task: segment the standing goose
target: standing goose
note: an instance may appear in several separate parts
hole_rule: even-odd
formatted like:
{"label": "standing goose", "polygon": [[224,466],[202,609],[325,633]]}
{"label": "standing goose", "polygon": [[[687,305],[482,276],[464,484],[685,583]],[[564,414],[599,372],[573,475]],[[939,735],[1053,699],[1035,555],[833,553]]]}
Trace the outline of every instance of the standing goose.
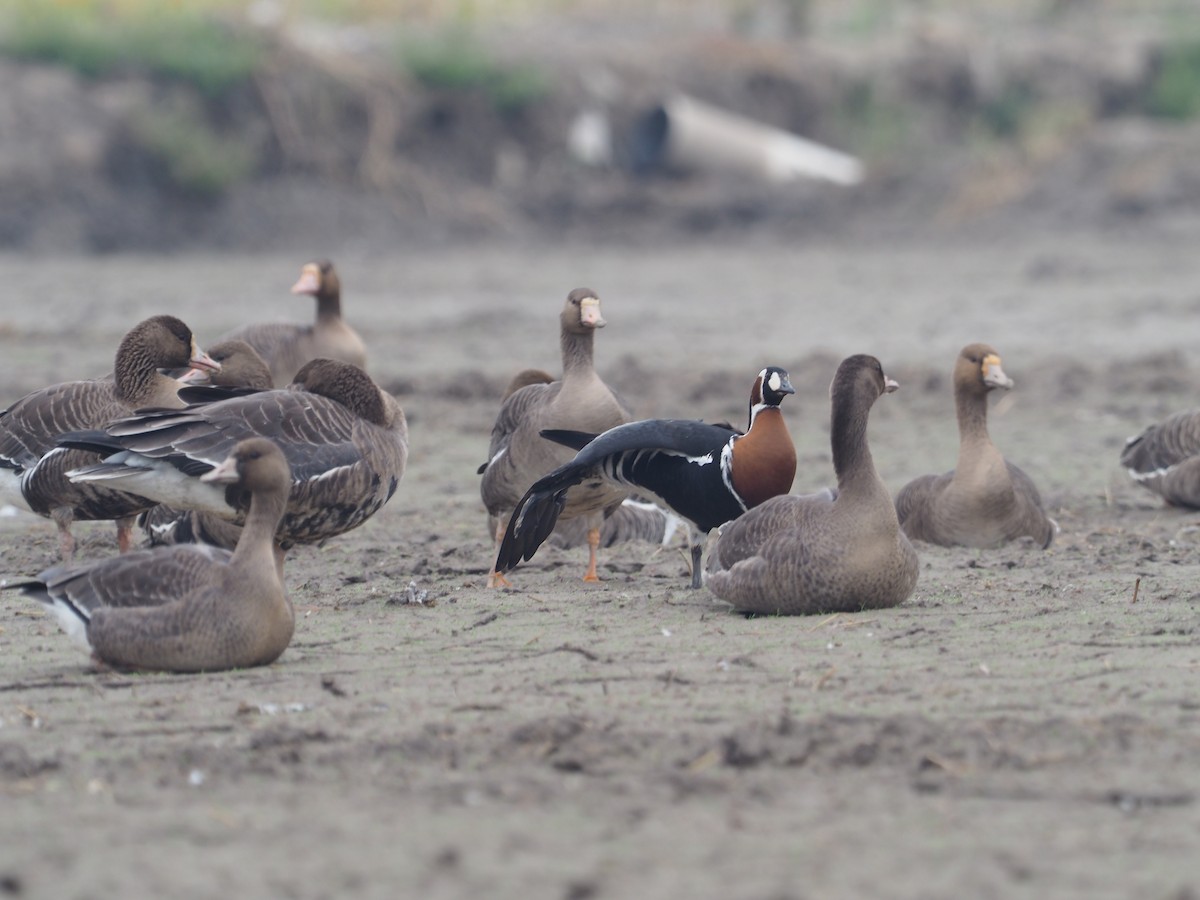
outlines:
{"label": "standing goose", "polygon": [[117,520],[119,548],[124,552],[131,548],[133,518],[146,504],[102,488],[72,484],[65,475],[68,470],[97,461],[95,454],[58,449],[57,440],[61,433],[100,427],[141,407],[183,407],[177,393],[181,384],[158,370],[192,367],[206,371],[217,371],[220,365],[199,349],[190,329],[176,317],[163,315],[143,320],[124,336],[115,355],[113,377],[56,384],[28,394],[0,413],[0,494],[8,501],[52,519],[58,528],[61,558],[72,559],[76,544],[69,527],[74,520]]}
{"label": "standing goose", "polygon": [[[63,444],[104,453],[104,462],[70,473],[74,481],[97,482],[175,507],[200,510],[242,525],[249,503],[244,491],[201,482],[197,476],[216,468],[239,441],[253,437],[269,437],[283,452],[291,468],[292,486],[277,538],[282,546],[318,542],[360,526],[392,497],[404,472],[407,458],[407,428],[404,413],[393,397],[380,389],[360,368],[337,360],[317,359],[304,366],[288,388],[248,394],[177,410],[151,410],[114,422],[106,430],[65,435]],[[203,398],[212,388],[183,388],[179,394],[186,400],[196,391]]]}
{"label": "standing goose", "polygon": [[[544,436],[580,450],[572,460],[534,483],[515,508],[502,541],[494,568],[502,574],[532,557],[554,528],[564,504],[566,490],[579,483],[605,484],[651,493],[704,534],[774,496],[790,490],[796,467],[796,452],[779,408],[784,395],[795,393],[785,370],[770,366],[759,373],[752,386],[748,429],[743,435],[730,427],[691,420],[656,419],[631,422],[597,435],[550,430]],[[700,587],[702,544],[694,534],[691,543],[693,589]]]}
{"label": "standing goose", "polygon": [[1058,529],[1056,523],[1046,515],[1038,490],[1026,472],[1006,461],[989,436],[987,426],[988,394],[995,389],[1010,390],[1014,383],[1002,370],[1000,356],[989,345],[977,343],[964,347],[957,359],[953,376],[960,445],[956,469],[944,474],[922,476],[905,485],[894,500],[900,523],[909,538],[945,546],[992,548],[1027,535],[1043,548],[1049,547]]}
{"label": "standing goose", "polygon": [[1129,439],[1122,452],[1120,462],[1139,485],[1160,496],[1167,504],[1193,509],[1200,508],[1200,410],[1189,410],[1177,414]]}
{"label": "standing goose", "polygon": [[269,440],[258,438],[239,442],[226,460],[200,478],[206,483],[233,485],[250,496],[249,511],[235,552],[195,544],[145,550],[82,565],[53,567],[41,573],[36,581],[11,586],[45,604],[56,615],[65,631],[88,648],[98,660],[115,667],[183,672],[209,671],[265,665],[279,657],[289,644],[294,628],[294,612],[282,580],[282,558],[275,553],[274,533],[286,505],[291,480],[285,456]]}
{"label": "standing goose", "polygon": [[[493,427],[487,461],[478,471],[482,475],[481,496],[500,543],[503,525],[532,482],[571,458],[571,451],[540,436],[546,428],[600,433],[628,421],[628,413],[594,369],[594,332],[606,324],[600,313],[600,300],[592,289],[580,288],[570,291],[560,317],[563,379],[545,384],[538,370],[528,370],[515,378]],[[598,581],[596,566],[604,510],[619,505],[628,492],[617,485],[594,482],[570,491],[559,508],[564,519],[584,517],[588,524],[589,564],[583,580]],[[489,587],[508,583],[501,571],[493,570],[489,575]],[[523,380],[530,382],[513,390]]]}
{"label": "standing goose", "polygon": [[875,470],[866,435],[869,412],[877,398],[899,386],[885,376],[877,358],[857,354],[840,364],[831,387],[831,444],[838,491],[802,496],[775,496],[722,528],[709,561],[706,582],[712,593],[744,612],[771,615],[819,613],[889,607],[899,604],[912,593],[918,578],[917,554],[900,529],[889,491]]}
{"label": "standing goose", "polygon": [[313,296],[316,300],[316,319],[311,325],[277,322],[251,324],[233,330],[220,337],[220,341],[235,339],[244,341],[253,347],[268,365],[275,385],[283,386],[289,383],[304,364],[316,358],[329,358],[344,361],[362,368],[366,367],[366,352],[361,337],[342,319],[340,279],[332,263],[327,259],[303,265],[299,279],[291,288],[292,294]]}

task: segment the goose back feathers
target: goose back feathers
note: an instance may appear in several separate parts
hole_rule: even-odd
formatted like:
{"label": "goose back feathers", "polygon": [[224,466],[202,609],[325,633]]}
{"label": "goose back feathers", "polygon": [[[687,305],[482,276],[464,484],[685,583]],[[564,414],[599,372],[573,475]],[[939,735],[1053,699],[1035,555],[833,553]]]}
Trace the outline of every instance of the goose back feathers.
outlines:
{"label": "goose back feathers", "polygon": [[274,385],[287,385],[304,364],[316,358],[332,358],[366,368],[366,350],[360,337],[342,318],[340,278],[332,263],[327,259],[303,265],[300,277],[291,289],[292,294],[313,297],[316,301],[316,316],[313,324],[274,322],[250,324],[227,332],[219,341],[234,339],[245,341],[260,355],[270,369]]}
{"label": "goose back feathers", "polygon": [[97,428],[140,407],[183,407],[177,393],[181,384],[158,370],[196,367],[198,371],[217,372],[220,365],[199,348],[189,328],[174,316],[161,315],[142,321],[124,336],[115,355],[113,377],[62,383],[29,393],[0,414],[0,493],[9,501],[54,520],[59,530],[61,556],[68,560],[75,550],[69,524],[75,520],[118,519],[118,536],[122,551],[129,549],[130,517],[146,507],[145,503],[100,487],[71,484],[65,472],[97,461],[95,454],[58,448],[57,441],[61,433]]}
{"label": "goose back feathers", "polygon": [[877,398],[897,388],[874,357],[862,355],[847,358],[839,367],[832,386],[831,441],[838,489],[805,496],[783,495],[770,498],[722,528],[709,561],[706,583],[713,594],[744,612],[770,615],[852,611],[898,605],[912,593],[918,577],[917,555],[900,528],[888,490],[876,472],[866,435],[869,411]]}
{"label": "goose back feathers", "polygon": [[[579,482],[613,485],[654,495],[703,534],[773,496],[790,490],[796,467],[795,449],[778,407],[784,396],[794,392],[785,370],[769,366],[756,377],[751,394],[749,427],[744,435],[727,426],[691,420],[663,419],[637,421],[616,427],[599,435],[553,430],[542,432],[546,437],[579,450],[572,460],[535,482],[518,504],[510,520],[498,554],[496,570],[502,573],[531,558],[553,529],[565,502],[564,493]],[[693,586],[699,586],[699,541],[692,540]]]}
{"label": "goose back feathers", "polygon": [[88,564],[54,567],[40,574],[37,581],[10,586],[48,606],[69,634],[87,647],[101,662],[124,668],[196,672],[269,664],[286,649],[294,630],[294,613],[282,581],[282,562],[274,550],[274,532],[286,503],[290,479],[284,455],[266,439],[253,439],[239,443],[230,457],[203,477],[213,482],[236,484],[252,498],[245,526],[235,552],[199,545],[144,550]]}
{"label": "goose back feathers", "polygon": [[[362,524],[391,498],[403,474],[407,459],[407,424],[401,407],[358,367],[338,361],[321,359],[305,364],[289,388],[260,392],[187,407],[178,411],[149,411],[117,421],[104,431],[69,435],[63,443],[107,454],[103,462],[72,473],[74,480],[103,483],[171,506],[202,510],[241,524],[250,500],[236,485],[224,488],[199,481],[196,477],[215,468],[241,439],[266,436],[278,445],[289,462],[293,483],[278,534],[280,544],[311,543],[342,533]],[[211,388],[182,388],[182,398],[206,397]]]}
{"label": "goose back feathers", "polygon": [[987,427],[987,404],[990,391],[1011,389],[1013,382],[1003,371],[999,354],[991,346],[976,343],[964,347],[957,358],[953,376],[960,445],[956,469],[944,474],[923,476],[907,484],[896,497],[895,505],[903,530],[911,538],[945,546],[996,547],[1021,537],[1031,537],[1039,547],[1049,547],[1057,531],[1057,524],[1046,514],[1038,490],[1028,475],[1014,464],[1007,462],[990,437]]}
{"label": "goose back feathers", "polygon": [[1193,509],[1200,508],[1200,410],[1190,410],[1177,414],[1129,439],[1122,452],[1120,461],[1137,484],[1161,497],[1167,504]]}

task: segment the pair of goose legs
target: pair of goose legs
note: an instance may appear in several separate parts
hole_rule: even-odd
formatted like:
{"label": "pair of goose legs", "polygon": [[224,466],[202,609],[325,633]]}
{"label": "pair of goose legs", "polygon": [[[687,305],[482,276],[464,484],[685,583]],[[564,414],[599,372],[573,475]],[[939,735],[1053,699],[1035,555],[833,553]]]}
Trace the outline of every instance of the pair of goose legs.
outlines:
{"label": "pair of goose legs", "polygon": [[[587,540],[589,547],[589,565],[582,580],[586,582],[597,582],[601,580],[597,573],[597,553],[600,542],[600,527],[589,528],[587,535]],[[703,547],[699,541],[691,541],[690,545],[691,569],[692,576],[690,586],[693,590],[702,587],[700,566]],[[488,588],[511,587],[511,583],[504,575],[492,569],[488,576]],[[498,549],[503,539],[506,525],[502,521],[497,527],[495,535],[496,545]]]}

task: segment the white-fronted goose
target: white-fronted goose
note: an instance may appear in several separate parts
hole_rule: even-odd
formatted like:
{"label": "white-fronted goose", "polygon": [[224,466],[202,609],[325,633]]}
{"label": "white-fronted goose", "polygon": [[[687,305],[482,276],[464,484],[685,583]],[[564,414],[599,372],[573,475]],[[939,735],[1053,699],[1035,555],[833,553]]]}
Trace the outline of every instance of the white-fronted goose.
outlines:
{"label": "white-fronted goose", "polygon": [[344,361],[362,368],[366,367],[366,352],[361,337],[342,319],[340,279],[331,261],[323,260],[303,265],[299,279],[291,288],[292,294],[313,296],[316,300],[316,319],[312,325],[278,322],[250,324],[233,330],[220,337],[218,341],[241,340],[252,346],[268,365],[275,385],[288,385],[303,365],[316,358],[329,358]]}
{"label": "white-fronted goose", "polygon": [[217,370],[194,368],[182,373],[179,380],[186,384],[208,384],[232,388],[244,388],[257,391],[273,389],[274,384],[270,370],[260,355],[246,341],[234,339],[219,342],[208,347],[208,356],[221,367]]}
{"label": "white-fronted goose", "polygon": [[[594,369],[594,333],[606,324],[600,313],[600,301],[594,291],[583,287],[570,291],[560,317],[563,379],[544,384],[537,369],[527,384],[511,391],[503,403],[492,431],[487,463],[481,466],[481,496],[492,522],[497,523],[496,537],[531,483],[571,458],[572,452],[539,436],[543,429],[601,432],[628,421],[628,413]],[[560,505],[563,519],[582,517],[588,522],[589,564],[583,580],[597,581],[596,556],[604,510],[619,505],[628,492],[618,485],[589,483],[567,493]],[[495,569],[489,576],[489,586],[508,583]]]}
{"label": "white-fronted goose", "polygon": [[[293,484],[278,535],[281,545],[317,542],[359,526],[387,502],[397,488],[407,461],[407,423],[399,404],[356,365],[321,358],[305,365],[289,387],[194,405],[178,411],[150,410],[112,423],[105,431],[66,435],[63,444],[104,453],[105,461],[72,473],[73,480],[98,482],[174,507],[201,510],[241,524],[248,507],[248,498],[239,490],[216,487],[195,478],[217,466],[239,441],[256,436],[271,438],[285,454],[291,469]],[[206,398],[213,387],[184,387],[179,396]]]}
{"label": "white-fronted goose", "polygon": [[[690,420],[653,419],[624,424],[599,435],[557,430],[543,431],[544,436],[579,450],[574,459],[535,482],[521,499],[511,517],[499,549],[495,570],[502,573],[531,558],[556,525],[565,492],[581,482],[629,488],[653,494],[695,527],[702,535],[772,497],[790,490],[796,467],[796,452],[779,408],[783,397],[794,392],[787,373],[778,367],[768,367],[758,374],[751,390],[749,427],[743,435],[729,426]],[[700,587],[702,545],[694,534],[691,542],[693,587]]]}
{"label": "white-fronted goose", "polygon": [[158,370],[192,367],[209,372],[220,366],[200,350],[188,326],[173,316],[155,316],[138,324],[124,336],[115,355],[113,377],[56,384],[28,394],[0,413],[0,493],[10,502],[52,519],[58,527],[62,559],[71,559],[76,544],[70,530],[71,521],[117,519],[119,548],[124,552],[131,547],[132,517],[147,506],[125,495],[93,486],[73,485],[65,476],[66,471],[98,461],[94,454],[57,448],[58,437],[65,432],[98,428],[141,407],[181,407],[185,404],[176,396],[181,384]]}
{"label": "white-fronted goose", "polygon": [[830,490],[807,496],[775,496],[723,527],[709,561],[706,583],[713,594],[744,612],[769,615],[853,611],[898,605],[910,595],[918,579],[917,555],[900,528],[888,491],[875,470],[866,435],[870,408],[881,395],[896,389],[896,382],[886,377],[877,358],[860,354],[842,361],[832,384],[831,443],[838,488],[835,496]]}
{"label": "white-fronted goose", "polygon": [[66,632],[89,649],[98,660],[115,667],[183,672],[219,670],[264,665],[277,659],[289,644],[294,628],[294,613],[282,580],[282,556],[275,552],[274,533],[285,508],[291,481],[285,456],[269,440],[258,438],[239,442],[225,462],[201,477],[207,483],[233,485],[250,497],[246,522],[234,553],[200,544],[145,550],[82,565],[53,567],[39,574],[38,581],[10,586],[44,603],[56,615]]}
{"label": "white-fronted goose", "polygon": [[1200,410],[1190,410],[1176,414],[1128,439],[1120,458],[1121,463],[1140,486],[1158,495],[1169,505],[1193,509],[1200,508]]}
{"label": "white-fronted goose", "polygon": [[965,346],[956,359],[953,377],[960,446],[956,468],[946,474],[921,476],[905,486],[896,497],[895,504],[901,525],[909,538],[945,546],[992,548],[1028,535],[1039,547],[1049,547],[1059,528],[1046,514],[1037,488],[1027,474],[1005,459],[989,436],[987,425],[988,394],[995,389],[1009,390],[1014,383],[1003,371],[999,354],[987,344],[976,343]]}

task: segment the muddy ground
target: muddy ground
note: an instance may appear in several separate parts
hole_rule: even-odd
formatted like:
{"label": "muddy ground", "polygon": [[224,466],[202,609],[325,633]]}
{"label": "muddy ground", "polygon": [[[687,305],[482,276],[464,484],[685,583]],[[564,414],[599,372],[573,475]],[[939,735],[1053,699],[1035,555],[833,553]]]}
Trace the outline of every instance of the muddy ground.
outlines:
{"label": "muddy ground", "polygon": [[[99,672],[28,600],[0,594],[0,896],[69,898],[118,896],[425,897],[1195,897],[1200,895],[1200,647],[1197,642],[1200,547],[1197,515],[1163,508],[1126,479],[1115,463],[1125,436],[1196,399],[1200,266],[1192,225],[1117,235],[1029,234],[1010,240],[794,248],[769,244],[632,249],[501,247],[339,258],[348,316],[370,341],[373,373],[397,393],[411,417],[412,457],[397,497],[361,530],[290,556],[286,576],[299,619],[293,643],[274,666],[247,671],[188,676]],[[582,585],[583,551],[544,548],[504,592],[483,587],[491,556],[475,475],[506,378],[524,365],[557,366],[557,312],[568,289],[584,283],[600,291],[609,325],[597,338],[597,367],[647,415],[743,418],[751,379],[768,362],[789,367],[798,392],[784,407],[800,456],[797,492],[830,484],[827,385],[838,360],[853,352],[875,352],[902,388],[876,405],[869,434],[880,473],[895,490],[917,474],[951,468],[957,444],[947,376],[957,349],[972,340],[993,342],[1017,388],[992,406],[993,438],[1037,480],[1063,532],[1048,553],[1018,544],[993,552],[920,546],[921,582],[897,610],[831,617],[742,619],[688,583],[681,549],[629,544],[602,553],[602,585]],[[45,383],[104,371],[122,331],[149,313],[175,311],[205,340],[244,320],[308,315],[286,291],[304,258],[37,258],[0,257],[0,404]],[[54,527],[25,515],[0,518],[0,578],[27,578],[54,561]],[[115,553],[114,529],[80,526],[84,557]]]}

